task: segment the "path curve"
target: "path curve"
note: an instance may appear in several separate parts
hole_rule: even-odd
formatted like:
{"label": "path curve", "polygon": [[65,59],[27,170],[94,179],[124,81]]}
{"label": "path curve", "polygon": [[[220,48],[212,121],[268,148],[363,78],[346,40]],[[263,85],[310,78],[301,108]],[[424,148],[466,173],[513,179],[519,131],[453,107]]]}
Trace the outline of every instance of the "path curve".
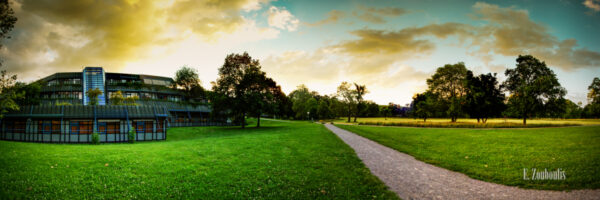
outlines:
{"label": "path curve", "polygon": [[324,125],[346,143],[353,148],[358,156],[369,169],[376,176],[381,180],[402,199],[600,199],[600,190],[575,190],[570,192],[526,189],[486,182],[474,179],[460,173],[452,171],[422,162],[407,154],[402,153],[330,124]]}

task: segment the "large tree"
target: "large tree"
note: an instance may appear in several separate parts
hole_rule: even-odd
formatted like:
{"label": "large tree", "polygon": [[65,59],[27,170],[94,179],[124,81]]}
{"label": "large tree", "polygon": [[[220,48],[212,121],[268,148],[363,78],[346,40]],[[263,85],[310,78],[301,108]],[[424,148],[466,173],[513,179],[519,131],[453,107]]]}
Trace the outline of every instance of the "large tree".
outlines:
{"label": "large tree", "polygon": [[367,90],[365,85],[360,85],[356,83],[354,83],[355,89],[356,107],[356,111],[354,117],[354,122],[358,121],[357,120],[357,118],[361,110],[363,110],[364,106],[363,102],[364,100],[364,95],[368,93],[368,90]]}
{"label": "large tree", "polygon": [[297,85],[297,89],[291,92],[289,96],[290,99],[293,105],[292,106],[292,110],[294,111],[295,115],[295,119],[308,119],[308,112],[310,112],[310,109],[307,104],[308,100],[312,98],[313,96],[309,89],[304,85],[303,84],[298,86]]}
{"label": "large tree", "polygon": [[478,76],[474,76],[472,72],[468,70],[466,78],[466,84],[467,92],[465,98],[466,102],[465,109],[470,116],[476,118],[478,122],[486,123],[488,118],[491,117],[500,115],[504,109],[504,103],[505,97],[496,78],[496,74],[482,74]]}
{"label": "large tree", "polygon": [[594,118],[600,117],[600,78],[596,77],[595,77],[592,82],[588,88],[589,91],[587,95],[588,99],[588,103],[585,107],[585,113],[587,117],[596,117]]}
{"label": "large tree", "polygon": [[204,98],[204,89],[201,85],[201,80],[200,82],[199,76],[196,70],[187,66],[184,66],[177,71],[176,70],[175,79],[175,85],[180,88],[184,90],[186,97],[189,100]]}
{"label": "large tree", "polygon": [[[16,75],[8,76],[6,71],[2,69],[0,80],[0,119],[3,118],[3,114],[11,110],[18,110],[19,108],[18,104],[15,101],[20,95],[10,88],[13,87],[16,81],[17,77]],[[10,6],[8,0],[0,0],[0,40],[11,37],[7,34],[13,29],[15,22],[16,24],[17,19],[14,15],[14,12]],[[0,57],[0,68],[2,65],[2,61]],[[0,48],[2,47],[2,43],[0,43]]]}
{"label": "large tree", "polygon": [[[266,77],[266,75],[261,69],[259,61],[251,58],[248,53],[244,52],[243,54],[230,54],[225,58],[225,62],[219,70],[219,76],[216,82],[213,83],[213,90],[219,98],[215,98],[216,102],[212,104],[217,104],[216,108],[228,108],[227,110],[241,122],[243,128],[245,128],[245,119],[248,114],[255,114],[258,119],[257,126],[260,126],[260,115],[271,108],[274,95],[273,91],[277,90],[278,87],[272,79]],[[218,110],[216,112],[222,112]]]}
{"label": "large tree", "polygon": [[436,72],[431,78],[427,79],[427,83],[430,91],[436,94],[440,99],[443,102],[448,105],[447,113],[451,118],[451,122],[456,122],[457,118],[462,114],[462,103],[464,99],[466,92],[466,88],[465,79],[468,71],[465,66],[463,62],[460,62],[455,64],[447,64],[442,67],[437,68]]}
{"label": "large tree", "polygon": [[276,108],[277,101],[276,94],[281,90],[274,80],[267,77],[265,72],[261,71],[260,67],[260,66],[247,69],[240,84],[244,92],[242,98],[249,109],[249,114],[251,114],[257,118],[257,127],[260,127],[260,118],[263,113],[272,113]]}
{"label": "large tree", "polygon": [[566,92],[564,88],[559,83],[554,72],[546,66],[545,62],[541,61],[530,55],[519,55],[516,61],[516,68],[512,69],[508,69],[504,72],[507,78],[504,82],[502,86],[504,88],[511,94],[509,98],[509,104],[512,108],[513,112],[518,115],[523,119],[523,124],[526,124],[527,118],[532,117],[545,110],[548,109],[549,102],[553,102],[559,99],[563,99]]}
{"label": "large tree", "polygon": [[346,108],[345,111],[347,111],[343,114],[346,114],[347,118],[347,122],[351,122],[351,118],[352,114],[356,112],[357,103],[356,100],[356,91],[351,89],[352,85],[347,82],[343,82],[338,86],[337,91],[337,97],[338,95],[341,99],[342,104],[343,103]]}

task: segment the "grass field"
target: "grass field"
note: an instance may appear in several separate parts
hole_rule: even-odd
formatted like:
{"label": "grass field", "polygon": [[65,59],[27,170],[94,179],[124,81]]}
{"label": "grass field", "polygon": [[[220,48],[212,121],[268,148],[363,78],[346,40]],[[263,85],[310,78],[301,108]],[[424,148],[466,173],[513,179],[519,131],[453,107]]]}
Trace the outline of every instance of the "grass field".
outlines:
{"label": "grass field", "polygon": [[307,122],[294,122],[290,123],[263,121],[263,127],[242,129],[235,127],[209,127],[175,128],[169,129],[167,141],[149,142],[130,144],[77,145],[73,144],[46,144],[0,141],[0,198],[20,199],[24,198],[37,199],[86,199],[95,198],[118,199],[162,199],[166,198],[187,199],[316,199],[326,198],[353,199],[396,199],[395,194],[386,189],[385,185],[372,175],[355,155],[352,149],[321,125]]}
{"label": "grass field", "polygon": [[377,118],[358,118],[356,123],[353,122],[354,118],[352,118],[351,123],[347,123],[347,118],[341,118],[333,120],[334,123],[343,124],[381,125],[392,126],[426,127],[436,127],[459,128],[508,128],[539,127],[570,126],[600,125],[600,119],[527,119],[527,126],[523,126],[522,119],[508,118],[507,119],[501,118],[490,119],[485,123],[477,123],[477,119],[469,119],[465,118],[459,119],[454,123],[450,123],[450,119],[444,118],[434,118],[428,119],[424,123],[423,119],[405,118],[386,118],[379,117]]}
{"label": "grass field", "polygon": [[[520,129],[472,129],[438,128],[384,127],[368,126],[342,125],[336,124],[340,127],[402,152],[408,153],[418,159],[438,166],[463,173],[473,178],[491,182],[527,188],[562,190],[590,188],[600,188],[600,126],[589,126],[554,128]],[[554,170],[560,168],[566,171],[566,180],[523,180],[523,168],[528,168],[530,177],[532,168]]]}

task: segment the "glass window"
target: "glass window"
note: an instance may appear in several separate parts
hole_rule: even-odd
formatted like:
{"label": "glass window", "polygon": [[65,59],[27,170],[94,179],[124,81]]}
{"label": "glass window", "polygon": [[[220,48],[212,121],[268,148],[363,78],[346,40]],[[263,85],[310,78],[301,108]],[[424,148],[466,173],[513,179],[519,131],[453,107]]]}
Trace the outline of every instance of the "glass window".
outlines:
{"label": "glass window", "polygon": [[61,124],[59,120],[42,120],[38,121],[38,133],[45,134],[60,134],[60,128]]}
{"label": "glass window", "polygon": [[70,124],[70,128],[71,134],[91,134],[92,130],[92,121],[71,121]]}

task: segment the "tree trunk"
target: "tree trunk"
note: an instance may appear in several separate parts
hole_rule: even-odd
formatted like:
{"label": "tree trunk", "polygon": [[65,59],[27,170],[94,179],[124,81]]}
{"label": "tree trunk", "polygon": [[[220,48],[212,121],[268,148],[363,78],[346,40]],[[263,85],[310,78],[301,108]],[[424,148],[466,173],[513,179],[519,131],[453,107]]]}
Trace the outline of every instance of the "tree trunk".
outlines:
{"label": "tree trunk", "polygon": [[258,114],[257,117],[257,126],[255,127],[259,128],[260,126],[260,115],[262,114]]}
{"label": "tree trunk", "polygon": [[245,124],[246,120],[245,119],[246,113],[243,113],[242,116],[242,128],[245,128]]}
{"label": "tree trunk", "polygon": [[354,121],[355,123],[357,119],[357,115],[355,115],[354,117]]}
{"label": "tree trunk", "polygon": [[526,123],[527,117],[525,115],[523,119],[523,124],[526,125]]}
{"label": "tree trunk", "polygon": [[477,123],[480,123],[480,118],[478,116],[477,120]]}
{"label": "tree trunk", "polygon": [[485,123],[486,123],[488,118],[486,117],[487,118],[482,118],[482,122]]}
{"label": "tree trunk", "polygon": [[424,122],[426,122],[427,118],[425,116],[424,118]]}
{"label": "tree trunk", "polygon": [[347,113],[348,117],[347,121],[348,123],[351,122],[351,112],[350,108],[349,108]]}

